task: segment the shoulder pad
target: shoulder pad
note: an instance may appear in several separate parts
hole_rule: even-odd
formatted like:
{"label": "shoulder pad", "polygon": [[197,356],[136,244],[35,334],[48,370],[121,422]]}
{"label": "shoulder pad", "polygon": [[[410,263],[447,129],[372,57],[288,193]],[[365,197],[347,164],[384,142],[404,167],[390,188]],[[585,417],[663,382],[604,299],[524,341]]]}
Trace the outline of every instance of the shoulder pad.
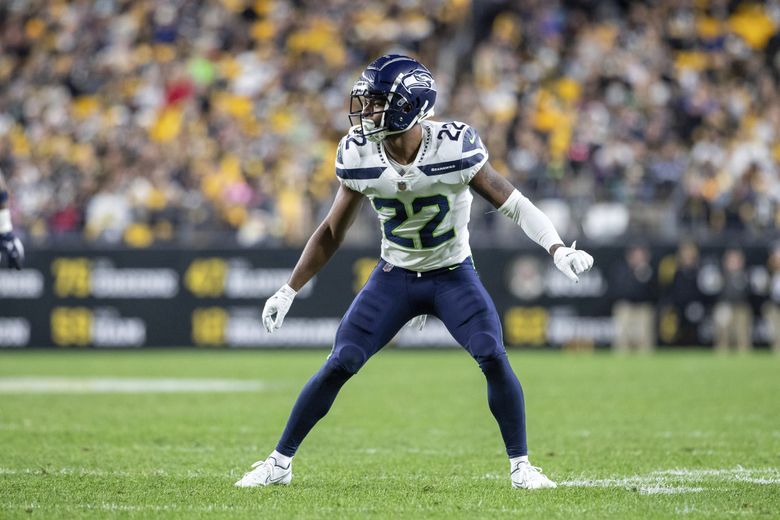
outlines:
{"label": "shoulder pad", "polygon": [[464,132],[461,140],[462,144],[462,152],[465,153],[475,150],[484,150],[484,146],[476,130],[472,126],[467,126]]}
{"label": "shoulder pad", "polygon": [[476,130],[467,124],[459,121],[452,121],[447,123],[432,122],[431,128],[436,144],[436,154],[431,162],[421,168],[426,175],[441,175],[454,172],[467,172],[463,178],[470,180],[488,158],[488,153],[481,141]]}
{"label": "shoulder pad", "polygon": [[477,132],[474,128],[465,123],[458,121],[452,121],[444,123],[437,123],[433,126],[434,136],[440,143],[441,146],[447,146],[447,148],[453,148],[462,153],[466,153],[478,149],[484,148]]}
{"label": "shoulder pad", "polygon": [[369,143],[365,137],[355,132],[356,127],[353,127],[340,141],[337,152],[337,167],[355,168],[360,166],[361,158],[366,154]]}

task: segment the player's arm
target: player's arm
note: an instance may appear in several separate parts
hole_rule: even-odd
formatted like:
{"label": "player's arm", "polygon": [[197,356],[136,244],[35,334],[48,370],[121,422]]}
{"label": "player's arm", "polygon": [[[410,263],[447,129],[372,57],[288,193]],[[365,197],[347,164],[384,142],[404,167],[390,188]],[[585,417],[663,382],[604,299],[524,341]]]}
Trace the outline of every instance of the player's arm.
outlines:
{"label": "player's arm", "polygon": [[296,291],[300,290],[329,260],[344,240],[347,231],[354,221],[363,199],[363,195],[346,187],[341,184],[329,213],[309,239],[295,267],[288,283],[290,287]]}
{"label": "player's arm", "polygon": [[563,243],[549,218],[492,167],[487,161],[482,168],[474,176],[470,182],[470,187],[496,207],[503,214],[518,224],[529,237],[540,245],[553,256],[555,266],[573,281],[578,281],[577,275],[590,269],[593,263],[593,259],[587,252],[575,250],[575,243],[570,247],[565,247]]}
{"label": "player's arm", "polygon": [[296,294],[313,276],[317,274],[333,255],[344,240],[347,231],[354,221],[362,202],[363,195],[346,187],[341,185],[331,208],[328,214],[307,242],[288,282],[275,294],[267,300],[262,313],[263,324],[268,332],[280,328]]}
{"label": "player's arm", "polygon": [[0,255],[7,257],[8,267],[20,270],[24,260],[24,249],[20,240],[14,235],[8,203],[9,194],[5,180],[0,170]]}

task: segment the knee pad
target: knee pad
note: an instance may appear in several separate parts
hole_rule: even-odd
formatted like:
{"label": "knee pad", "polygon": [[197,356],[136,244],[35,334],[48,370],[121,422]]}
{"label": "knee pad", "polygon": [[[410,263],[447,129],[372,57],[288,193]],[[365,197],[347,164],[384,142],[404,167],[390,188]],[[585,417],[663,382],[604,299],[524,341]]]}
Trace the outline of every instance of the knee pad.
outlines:
{"label": "knee pad", "polygon": [[471,337],[468,347],[471,354],[481,367],[484,369],[486,365],[489,365],[506,356],[506,352],[501,340],[488,333],[478,333]]}
{"label": "knee pad", "polygon": [[354,345],[344,345],[332,354],[328,360],[328,364],[335,369],[345,372],[351,376],[358,372],[365,362],[366,357],[362,349]]}

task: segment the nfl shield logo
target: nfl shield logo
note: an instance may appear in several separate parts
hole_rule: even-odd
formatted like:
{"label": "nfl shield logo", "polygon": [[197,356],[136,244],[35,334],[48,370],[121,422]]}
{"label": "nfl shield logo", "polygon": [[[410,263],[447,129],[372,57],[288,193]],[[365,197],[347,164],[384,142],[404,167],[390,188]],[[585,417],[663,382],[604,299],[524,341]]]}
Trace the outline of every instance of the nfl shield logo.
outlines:
{"label": "nfl shield logo", "polygon": [[407,189],[407,185],[406,182],[402,181],[401,181],[397,183],[398,189],[400,191],[404,191]]}

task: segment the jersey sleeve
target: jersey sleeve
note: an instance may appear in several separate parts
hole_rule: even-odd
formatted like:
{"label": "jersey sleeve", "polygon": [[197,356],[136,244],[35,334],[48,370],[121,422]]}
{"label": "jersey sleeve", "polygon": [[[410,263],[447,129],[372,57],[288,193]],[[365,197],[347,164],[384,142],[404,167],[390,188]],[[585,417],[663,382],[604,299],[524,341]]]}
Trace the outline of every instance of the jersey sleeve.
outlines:
{"label": "jersey sleeve", "polygon": [[335,169],[336,175],[340,183],[351,190],[358,191],[357,185],[356,184],[349,174],[349,170],[345,163],[350,162],[349,152],[347,149],[347,141],[350,137],[348,133],[341,140],[338,146],[336,158]]}
{"label": "jersey sleeve", "polygon": [[464,184],[468,184],[476,174],[484,165],[487,161],[489,156],[487,149],[482,142],[476,130],[472,126],[468,126],[463,133],[462,142],[462,150],[461,179]]}

